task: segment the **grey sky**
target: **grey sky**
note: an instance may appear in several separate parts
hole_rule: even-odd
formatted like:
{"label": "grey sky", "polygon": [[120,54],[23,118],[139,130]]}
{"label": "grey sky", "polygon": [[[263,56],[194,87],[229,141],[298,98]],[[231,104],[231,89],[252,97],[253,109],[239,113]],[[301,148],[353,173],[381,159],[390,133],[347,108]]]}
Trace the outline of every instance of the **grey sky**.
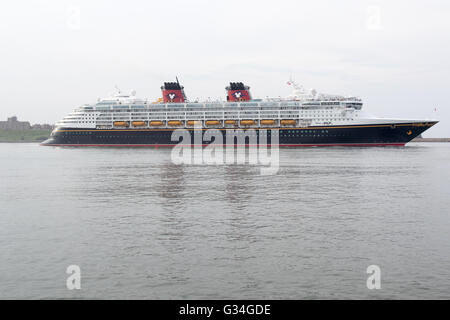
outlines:
{"label": "grey sky", "polygon": [[449,86],[450,82],[450,3],[446,1],[267,1],[263,0],[191,1],[9,1],[2,4],[0,11],[0,91],[3,102],[0,111],[1,120],[11,115],[33,122],[55,122],[77,106],[111,94],[116,84],[124,90],[135,89],[140,97],[159,98],[161,82],[172,80],[178,75],[189,98],[225,97],[224,88],[229,81],[241,81],[250,85],[253,97],[286,96],[291,92],[286,83],[290,75],[308,88],[314,87],[320,92],[358,95],[364,99],[366,111],[376,115],[409,118],[436,118],[441,121],[424,136],[450,136]]}

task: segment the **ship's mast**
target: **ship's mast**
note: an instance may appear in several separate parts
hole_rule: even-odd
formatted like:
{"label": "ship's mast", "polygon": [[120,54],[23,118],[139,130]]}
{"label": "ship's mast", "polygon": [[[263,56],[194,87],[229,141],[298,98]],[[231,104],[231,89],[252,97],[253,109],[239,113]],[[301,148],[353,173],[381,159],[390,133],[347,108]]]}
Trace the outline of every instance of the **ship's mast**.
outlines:
{"label": "ship's mast", "polygon": [[307,98],[311,98],[311,94],[306,92],[303,86],[299,84],[290,76],[289,81],[286,83],[294,88],[293,89],[292,94],[287,97],[290,99],[297,100],[301,100]]}

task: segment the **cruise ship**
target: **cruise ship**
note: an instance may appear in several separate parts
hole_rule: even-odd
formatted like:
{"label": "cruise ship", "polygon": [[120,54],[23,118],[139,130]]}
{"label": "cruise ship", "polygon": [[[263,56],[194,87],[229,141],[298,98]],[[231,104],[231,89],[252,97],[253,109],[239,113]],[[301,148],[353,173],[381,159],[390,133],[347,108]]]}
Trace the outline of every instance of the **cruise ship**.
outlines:
{"label": "cruise ship", "polygon": [[[224,140],[222,144],[235,145],[266,144],[293,147],[332,146],[403,146],[439,121],[432,120],[392,119],[365,115],[362,109],[363,103],[360,98],[351,96],[341,96],[319,93],[315,89],[305,90],[302,86],[291,80],[287,83],[293,88],[292,94],[285,98],[252,99],[250,87],[240,82],[232,82],[226,88],[226,98],[221,101],[189,101],[186,97],[184,88],[177,82],[167,82],[161,87],[162,97],[155,101],[138,98],[135,91],[125,94],[120,91],[108,98],[98,99],[97,103],[81,105],[57,123],[50,136],[42,145],[49,146],[102,146],[125,147],[134,146],[169,147],[177,145],[181,141],[172,134],[179,129],[184,129],[192,140],[183,142],[192,145],[212,143],[202,138],[200,142],[194,139],[195,132],[205,133],[211,129],[219,130],[224,136],[231,133],[232,140]],[[217,145],[222,142],[213,140]]]}

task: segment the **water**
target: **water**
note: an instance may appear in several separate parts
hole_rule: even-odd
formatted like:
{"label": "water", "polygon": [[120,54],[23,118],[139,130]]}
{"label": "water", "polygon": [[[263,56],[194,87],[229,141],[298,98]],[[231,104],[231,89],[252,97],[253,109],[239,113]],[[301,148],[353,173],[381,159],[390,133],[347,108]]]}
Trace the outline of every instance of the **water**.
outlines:
{"label": "water", "polygon": [[[229,298],[286,299],[347,298],[357,299],[394,298],[450,298],[450,172],[449,168],[450,144],[415,143],[403,148],[326,148],[282,149],[280,153],[281,166],[278,175],[262,176],[257,167],[237,165],[207,166],[173,165],[170,159],[170,149],[54,148],[28,144],[0,144],[0,298],[78,298],[220,299]],[[82,273],[81,290],[66,290],[66,267],[73,264],[79,265]],[[381,290],[368,290],[366,268],[373,263],[381,268]]]}

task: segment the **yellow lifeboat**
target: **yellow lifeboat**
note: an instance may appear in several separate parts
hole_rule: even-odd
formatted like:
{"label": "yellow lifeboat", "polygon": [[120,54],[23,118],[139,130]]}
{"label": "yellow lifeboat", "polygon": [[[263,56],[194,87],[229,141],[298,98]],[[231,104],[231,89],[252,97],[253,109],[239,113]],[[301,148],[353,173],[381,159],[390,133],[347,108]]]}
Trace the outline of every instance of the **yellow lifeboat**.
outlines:
{"label": "yellow lifeboat", "polygon": [[225,120],[225,124],[231,125],[235,125],[236,124],[236,120]]}
{"label": "yellow lifeboat", "polygon": [[164,124],[164,122],[162,121],[150,121],[150,125],[153,126],[163,126]]}
{"label": "yellow lifeboat", "polygon": [[144,121],[133,121],[132,124],[134,127],[139,127],[146,126],[146,122]]}
{"label": "yellow lifeboat", "polygon": [[241,119],[240,124],[246,126],[250,125],[254,125],[255,124],[255,120],[242,120]]}
{"label": "yellow lifeboat", "polygon": [[296,121],[291,119],[285,119],[280,121],[281,125],[295,125],[296,123]]}
{"label": "yellow lifeboat", "polygon": [[205,124],[209,126],[215,125],[219,125],[220,123],[220,121],[216,120],[208,120],[204,122],[206,123]]}
{"label": "yellow lifeboat", "polygon": [[121,127],[128,127],[129,123],[128,125],[128,122],[124,121],[115,121],[114,124],[114,126]]}
{"label": "yellow lifeboat", "polygon": [[187,122],[187,126],[194,126],[197,121],[201,126],[201,121],[197,120],[188,120]]}
{"label": "yellow lifeboat", "polygon": [[181,126],[182,124],[182,122],[177,120],[170,120],[172,121],[168,121],[168,125],[171,126]]}
{"label": "yellow lifeboat", "polygon": [[260,121],[260,124],[263,125],[273,125],[275,124],[275,120],[269,119],[264,119]]}

